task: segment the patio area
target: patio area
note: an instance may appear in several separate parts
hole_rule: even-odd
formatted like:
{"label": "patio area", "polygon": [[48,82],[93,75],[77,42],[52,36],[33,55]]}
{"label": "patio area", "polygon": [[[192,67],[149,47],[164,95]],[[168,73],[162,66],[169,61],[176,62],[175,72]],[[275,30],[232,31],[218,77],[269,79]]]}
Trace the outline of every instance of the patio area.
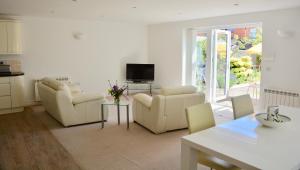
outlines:
{"label": "patio area", "polygon": [[217,96],[217,100],[215,104],[220,106],[232,108],[231,99],[231,97],[247,94],[249,94],[250,95],[252,99],[253,105],[256,111],[260,110],[259,100],[260,96],[260,83],[258,82],[254,82],[256,83],[248,83],[231,86],[229,90],[228,95],[226,98],[222,98],[219,96],[223,96],[224,92],[224,89],[219,89],[219,87],[216,91],[218,98]]}

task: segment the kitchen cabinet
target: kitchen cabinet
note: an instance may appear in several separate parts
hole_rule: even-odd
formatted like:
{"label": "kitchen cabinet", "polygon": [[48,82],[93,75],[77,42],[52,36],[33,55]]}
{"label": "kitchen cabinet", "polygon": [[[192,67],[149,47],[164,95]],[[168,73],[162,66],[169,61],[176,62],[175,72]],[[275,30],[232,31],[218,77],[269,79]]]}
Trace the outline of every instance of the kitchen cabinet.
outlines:
{"label": "kitchen cabinet", "polygon": [[5,20],[7,21],[0,20],[0,54],[22,54],[22,30],[21,23],[18,21],[13,21]]}
{"label": "kitchen cabinet", "polygon": [[24,109],[24,78],[23,74],[18,76],[0,77],[0,114],[4,114],[18,112],[22,112]]}

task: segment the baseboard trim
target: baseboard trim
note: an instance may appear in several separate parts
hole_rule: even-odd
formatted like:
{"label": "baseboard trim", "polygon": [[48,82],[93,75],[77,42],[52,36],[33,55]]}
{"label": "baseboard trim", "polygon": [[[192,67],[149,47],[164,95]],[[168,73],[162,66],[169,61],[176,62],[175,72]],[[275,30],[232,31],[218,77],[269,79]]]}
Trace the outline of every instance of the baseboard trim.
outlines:
{"label": "baseboard trim", "polygon": [[24,107],[16,107],[18,108],[14,108],[2,109],[0,111],[0,115],[8,114],[22,112],[24,111]]}
{"label": "baseboard trim", "polygon": [[[94,121],[96,122],[91,122],[79,124],[66,126],[63,127],[69,128],[70,127],[74,127],[83,125],[87,125],[97,123],[102,123],[102,121]],[[104,120],[104,122],[107,122],[107,120]]]}

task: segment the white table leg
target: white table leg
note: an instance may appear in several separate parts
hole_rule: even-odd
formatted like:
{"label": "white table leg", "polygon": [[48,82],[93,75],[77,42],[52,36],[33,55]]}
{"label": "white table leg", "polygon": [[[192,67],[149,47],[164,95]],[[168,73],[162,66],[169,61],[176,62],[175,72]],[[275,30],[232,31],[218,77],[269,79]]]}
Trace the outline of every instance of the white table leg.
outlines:
{"label": "white table leg", "polygon": [[182,142],[181,143],[181,170],[197,170],[198,156],[198,151],[190,147]]}

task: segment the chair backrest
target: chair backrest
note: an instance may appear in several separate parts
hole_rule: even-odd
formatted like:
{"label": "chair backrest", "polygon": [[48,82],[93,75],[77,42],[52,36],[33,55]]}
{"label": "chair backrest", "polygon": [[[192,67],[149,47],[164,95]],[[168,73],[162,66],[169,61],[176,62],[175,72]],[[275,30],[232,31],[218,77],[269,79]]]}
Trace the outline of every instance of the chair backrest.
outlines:
{"label": "chair backrest", "polygon": [[53,88],[54,86],[53,87],[41,82],[39,82],[37,86],[42,103],[48,113],[63,124],[68,125],[71,120],[72,120],[69,115],[71,115],[75,113],[75,111],[74,107],[72,103],[72,99],[70,98],[68,93],[66,89],[65,91],[65,86],[61,87],[58,89]]}
{"label": "chair backrest", "polygon": [[163,87],[161,90],[161,95],[168,96],[174,95],[191,94],[197,93],[197,88],[194,86],[188,85],[184,85],[186,86],[171,87],[167,88],[169,87]]}
{"label": "chair backrest", "polygon": [[64,91],[68,98],[72,99],[72,96],[71,91],[69,87],[66,83],[66,82],[56,80],[56,79],[46,77],[41,80],[41,83],[44,84],[44,85],[49,87],[56,91]]}
{"label": "chair backrest", "polygon": [[189,132],[190,134],[196,132],[210,128],[214,126],[215,126],[215,122],[212,109],[210,103],[206,103],[204,104],[200,104],[196,105],[186,108],[186,117],[187,119]]}
{"label": "chair backrest", "polygon": [[247,95],[243,95],[234,97],[231,98],[233,110],[234,115],[234,119],[236,119],[250,114],[254,113],[254,110],[251,98],[249,94],[245,94]]}
{"label": "chair backrest", "polygon": [[157,95],[160,96],[164,101],[164,108],[163,110],[165,118],[165,128],[168,129],[174,129],[175,127],[182,128],[186,128],[187,126],[187,122],[185,113],[185,109],[188,107],[199,104],[203,104],[205,101],[205,96],[203,93],[199,92],[199,93],[188,94],[174,95],[165,96]]}

